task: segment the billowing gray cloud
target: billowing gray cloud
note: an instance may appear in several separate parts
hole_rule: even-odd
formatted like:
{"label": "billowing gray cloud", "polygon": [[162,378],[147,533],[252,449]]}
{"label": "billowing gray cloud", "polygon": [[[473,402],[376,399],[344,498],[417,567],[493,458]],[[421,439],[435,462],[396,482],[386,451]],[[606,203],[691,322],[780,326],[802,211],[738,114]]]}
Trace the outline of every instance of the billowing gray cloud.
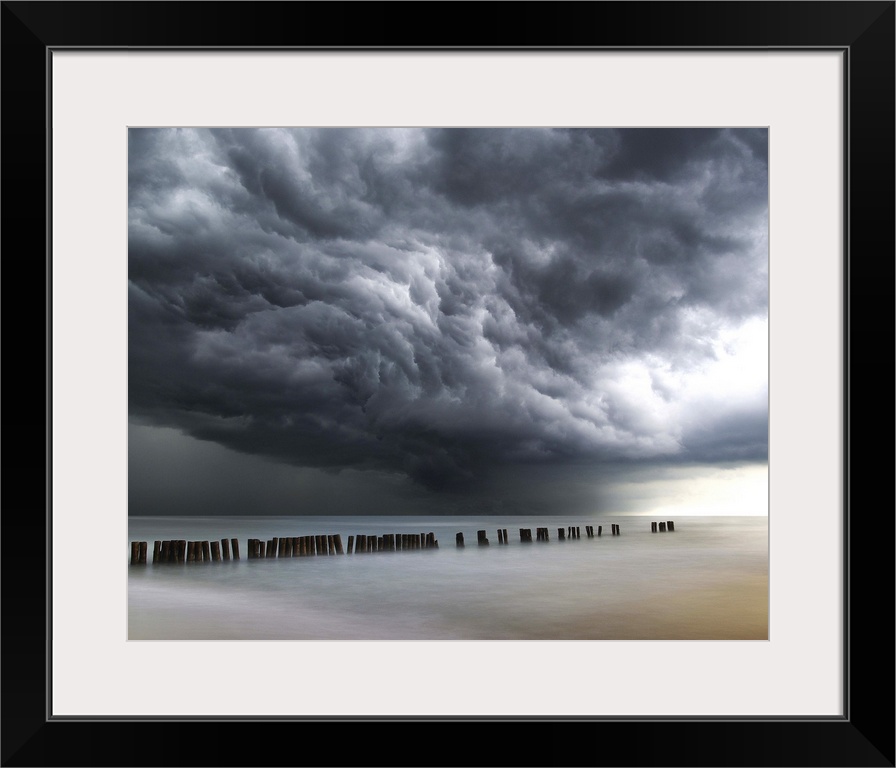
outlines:
{"label": "billowing gray cloud", "polygon": [[765,129],[321,129],[131,129],[129,133],[129,391],[132,419],[298,466],[402,473],[432,490],[485,482],[490,467],[589,461],[721,461],[767,459],[768,177]]}

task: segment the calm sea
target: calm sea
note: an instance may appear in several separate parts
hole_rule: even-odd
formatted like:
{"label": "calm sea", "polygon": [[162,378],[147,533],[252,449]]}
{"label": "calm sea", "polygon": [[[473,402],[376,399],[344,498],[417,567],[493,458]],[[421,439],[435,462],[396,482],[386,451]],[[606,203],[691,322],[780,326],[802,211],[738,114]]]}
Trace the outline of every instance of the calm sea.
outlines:
{"label": "calm sea", "polygon": [[[651,533],[651,517],[635,516],[580,518],[478,517],[149,517],[129,519],[129,538],[122,561],[128,563],[131,540],[148,541],[150,565],[128,567],[129,640],[669,640],[673,639],[768,640],[768,517],[686,517],[675,519],[675,532]],[[247,540],[340,533],[345,546],[349,536],[434,532],[439,549],[260,560],[246,560]],[[154,540],[214,540],[239,538],[242,560],[179,565],[151,565]],[[558,527],[579,526],[581,538],[559,540]],[[491,545],[477,546],[477,530],[485,529]],[[534,541],[539,527],[549,528],[550,541]],[[587,525],[604,528],[601,537],[587,538]],[[532,529],[532,543],[522,543],[519,529]],[[498,545],[498,528],[508,530],[508,545]],[[463,532],[466,547],[456,547],[457,532]],[[613,523],[620,525],[620,536],[610,535]]]}

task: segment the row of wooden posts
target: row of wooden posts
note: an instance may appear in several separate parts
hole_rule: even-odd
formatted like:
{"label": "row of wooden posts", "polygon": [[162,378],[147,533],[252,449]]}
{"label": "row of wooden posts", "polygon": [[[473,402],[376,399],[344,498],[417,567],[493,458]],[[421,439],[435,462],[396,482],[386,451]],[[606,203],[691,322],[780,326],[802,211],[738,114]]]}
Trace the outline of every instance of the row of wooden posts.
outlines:
{"label": "row of wooden posts", "polygon": [[[571,539],[577,539],[581,537],[581,526],[569,526],[566,528],[558,527],[558,540]],[[536,541],[550,541],[548,527],[538,527],[536,531]],[[498,545],[504,545],[509,544],[508,529],[497,529]],[[486,530],[478,530],[477,535],[477,543],[481,546],[486,546],[490,544]],[[521,542],[532,542],[532,529],[520,528],[519,533]],[[456,546],[461,547],[465,546],[463,533],[459,531],[456,535]],[[585,526],[586,536],[592,539],[595,535],[594,526]],[[612,535],[620,535],[618,524],[612,524]],[[602,536],[602,526],[597,527],[597,536]]]}
{"label": "row of wooden posts", "polygon": [[[323,556],[386,551],[403,551],[439,548],[433,532],[416,534],[394,534],[349,536],[344,550],[341,534],[288,537],[273,537],[267,540],[251,538],[247,540],[247,559],[260,559]],[[175,563],[224,561],[241,559],[238,538],[223,538],[219,541],[155,540],[151,563]],[[130,564],[147,564],[148,541],[132,541]],[[559,540],[581,538],[581,529],[578,525],[557,528]],[[674,531],[674,521],[651,522],[651,532]],[[536,541],[550,541],[549,528],[540,526],[536,531]],[[497,529],[498,545],[509,545],[508,529]],[[520,542],[532,542],[532,528],[519,528]],[[486,530],[478,530],[477,541],[480,546],[490,545]],[[463,532],[457,532],[456,547],[465,547]],[[585,525],[586,538],[595,537],[594,526]],[[621,535],[620,525],[611,523],[611,535]],[[598,526],[596,536],[602,536],[602,526]]]}
{"label": "row of wooden posts", "polygon": [[[324,556],[385,551],[400,551],[439,548],[433,532],[416,534],[386,534],[382,536],[367,535],[349,536],[346,549],[343,545],[341,534],[288,537],[276,537],[266,540],[251,538],[247,540],[247,559],[286,558],[312,556]],[[152,564],[224,561],[232,559],[240,560],[239,539],[233,538],[218,541],[156,540],[153,549]],[[147,563],[148,541],[131,541],[131,565]]]}

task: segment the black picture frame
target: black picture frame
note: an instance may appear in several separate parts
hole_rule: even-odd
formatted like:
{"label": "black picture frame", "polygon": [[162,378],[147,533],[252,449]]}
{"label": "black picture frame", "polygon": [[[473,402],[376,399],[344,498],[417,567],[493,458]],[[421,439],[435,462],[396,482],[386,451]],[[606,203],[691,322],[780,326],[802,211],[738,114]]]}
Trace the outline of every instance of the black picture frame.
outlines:
{"label": "black picture frame", "polygon": [[[138,2],[2,2],[2,186],[7,358],[6,500],[2,546],[2,766],[250,765],[360,765],[894,766],[894,530],[893,497],[894,163],[894,2],[478,2],[474,3]],[[50,406],[49,254],[52,242],[48,217],[49,56],[54,49],[145,48],[230,49],[264,48],[517,49],[645,50],[660,49],[711,49],[842,50],[846,85],[844,205],[844,347],[844,458],[845,672],[843,717],[691,718],[360,718],[295,720],[250,718],[60,719],[48,717],[49,606]],[[27,448],[35,434],[45,436],[42,448]]]}

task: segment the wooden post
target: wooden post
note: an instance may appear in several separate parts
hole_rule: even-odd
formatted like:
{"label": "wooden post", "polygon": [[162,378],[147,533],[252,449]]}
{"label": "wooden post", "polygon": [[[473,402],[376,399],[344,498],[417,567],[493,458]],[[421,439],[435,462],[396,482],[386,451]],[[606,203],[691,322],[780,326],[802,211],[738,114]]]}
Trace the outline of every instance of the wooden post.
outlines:
{"label": "wooden post", "polygon": [[674,531],[674,522],[672,521],[667,521],[667,530],[670,531]]}
{"label": "wooden post", "polygon": [[230,551],[229,540],[226,538],[221,538],[220,543],[222,558],[225,562],[230,560]]}
{"label": "wooden post", "polygon": [[240,560],[239,549],[239,543],[237,538],[233,538],[229,541],[231,541],[232,552],[232,556],[233,560]]}
{"label": "wooden post", "polygon": [[344,553],[342,540],[341,538],[341,534],[337,534],[333,536],[334,541],[335,549],[336,554],[341,555],[345,554]]}
{"label": "wooden post", "polygon": [[170,540],[162,541],[162,546],[160,556],[161,562],[166,563],[171,562],[172,547],[171,546],[172,542]]}
{"label": "wooden post", "polygon": [[134,565],[138,564],[139,558],[139,541],[131,541],[131,551],[130,564]]}
{"label": "wooden post", "polygon": [[657,522],[653,521],[652,523],[651,521],[651,532],[653,533],[657,532],[658,529]]}
{"label": "wooden post", "polygon": [[211,557],[210,542],[206,540],[201,543],[203,562],[210,562],[212,558]]}
{"label": "wooden post", "polygon": [[211,556],[211,560],[216,562],[221,561],[220,542],[216,540],[210,542]]}
{"label": "wooden post", "polygon": [[558,527],[558,539],[562,541],[563,540],[565,539],[565,532],[563,528],[562,527]]}
{"label": "wooden post", "polygon": [[660,523],[659,521],[659,532],[665,532],[666,530],[666,523],[661,521]]}
{"label": "wooden post", "polygon": [[346,551],[347,554],[352,554],[354,542],[354,535],[349,535],[348,537]]}
{"label": "wooden post", "polygon": [[157,564],[160,560],[161,548],[161,540],[155,540],[154,543],[152,562],[153,564]]}
{"label": "wooden post", "polygon": [[465,547],[464,540],[464,534],[461,532],[456,532],[456,547]]}

